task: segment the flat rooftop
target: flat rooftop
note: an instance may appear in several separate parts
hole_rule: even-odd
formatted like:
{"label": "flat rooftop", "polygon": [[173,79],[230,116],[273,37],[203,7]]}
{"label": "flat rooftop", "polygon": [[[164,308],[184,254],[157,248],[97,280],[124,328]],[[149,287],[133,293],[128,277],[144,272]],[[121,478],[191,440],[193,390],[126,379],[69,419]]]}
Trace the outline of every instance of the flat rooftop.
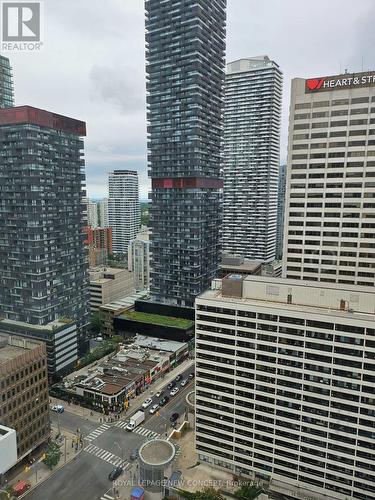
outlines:
{"label": "flat rooftop", "polygon": [[13,346],[5,345],[7,346],[3,347],[2,348],[0,344],[0,365],[18,357],[23,354],[28,350],[23,348]]}
{"label": "flat rooftop", "polygon": [[141,291],[124,297],[113,302],[100,306],[100,310],[113,311],[117,311],[123,309],[129,308],[134,306],[135,302],[138,300],[143,299],[148,296],[148,291]]}
{"label": "flat rooftop", "polygon": [[[325,316],[353,320],[354,317],[359,320],[375,322],[375,287],[308,281],[280,278],[256,276],[247,276],[243,281],[242,296],[223,296],[222,289],[217,287],[219,280],[213,280],[216,288],[207,291],[200,295],[198,299],[237,304],[250,305],[257,307],[271,307],[275,309],[317,314]],[[340,303],[344,303],[345,309]]]}
{"label": "flat rooftop", "polygon": [[41,343],[32,339],[22,338],[24,337],[13,335],[0,335],[0,365],[4,364],[41,345]]}
{"label": "flat rooftop", "polygon": [[174,352],[178,351],[186,345],[185,343],[171,340],[167,340],[140,335],[136,335],[134,342],[134,346],[135,345],[142,347],[159,351]]}

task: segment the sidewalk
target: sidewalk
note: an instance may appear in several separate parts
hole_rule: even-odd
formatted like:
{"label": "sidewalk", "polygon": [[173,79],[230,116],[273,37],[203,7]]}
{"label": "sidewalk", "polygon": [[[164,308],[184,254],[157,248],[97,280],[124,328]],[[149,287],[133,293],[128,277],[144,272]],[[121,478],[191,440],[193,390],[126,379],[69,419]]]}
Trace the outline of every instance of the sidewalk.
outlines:
{"label": "sidewalk", "polygon": [[[162,388],[166,386],[170,382],[176,378],[176,376],[183,372],[187,369],[194,365],[194,359],[187,359],[171,371],[154,382],[141,394],[130,400],[130,402],[128,410],[121,413],[119,419],[126,419],[133,415],[142,403],[147,399],[152,396]],[[116,421],[117,419],[112,416],[103,415],[102,413],[93,411],[92,412],[88,409],[74,404],[70,404],[63,400],[58,399],[54,397],[50,397],[50,401],[52,405],[57,404],[63,405],[65,410],[87,420],[98,423]]]}
{"label": "sidewalk", "polygon": [[[78,440],[76,435],[64,429],[61,435],[60,443],[61,455],[59,462],[51,471],[41,460],[42,452],[32,465],[29,466],[29,470],[24,470],[8,483],[12,486],[14,485],[19,481],[25,481],[31,484],[31,488],[23,495],[18,498],[22,498],[35,488],[40,484],[49,478],[56,472],[79,455],[82,450],[82,446],[76,444]],[[57,426],[53,425],[51,429],[51,440],[56,442],[56,437],[58,433]]]}

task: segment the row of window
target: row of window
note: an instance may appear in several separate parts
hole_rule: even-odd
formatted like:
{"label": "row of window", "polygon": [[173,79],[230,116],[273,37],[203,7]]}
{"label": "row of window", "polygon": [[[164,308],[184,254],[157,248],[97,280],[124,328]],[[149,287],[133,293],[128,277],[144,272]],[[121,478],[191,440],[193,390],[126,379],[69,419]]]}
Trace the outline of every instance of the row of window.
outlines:
{"label": "row of window", "polygon": [[372,96],[372,98],[365,96],[361,97],[354,97],[350,99],[348,98],[336,99],[330,100],[309,102],[297,103],[295,105],[295,110],[304,109],[317,108],[333,106],[337,106],[353,104],[363,104],[371,102],[375,102],[375,96]]}

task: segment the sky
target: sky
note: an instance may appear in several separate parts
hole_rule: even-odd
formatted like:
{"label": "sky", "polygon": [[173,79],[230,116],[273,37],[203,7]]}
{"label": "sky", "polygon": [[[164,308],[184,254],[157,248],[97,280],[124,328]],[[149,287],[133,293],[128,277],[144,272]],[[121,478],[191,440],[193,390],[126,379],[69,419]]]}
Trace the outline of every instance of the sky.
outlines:
{"label": "sky", "polygon": [[[87,192],[91,198],[105,197],[107,193],[107,173],[115,168],[135,169],[139,172],[141,200],[146,200],[149,187],[147,175],[144,26],[144,0],[44,0],[44,18],[45,34],[43,50],[39,52],[7,52],[13,67],[16,105],[30,105],[86,121],[88,130],[85,145]],[[280,154],[282,163],[286,160],[290,83],[293,77],[314,77],[337,74],[346,69],[353,72],[375,68],[375,0],[315,0],[311,2],[300,0],[227,0],[227,61],[266,54],[278,63],[284,75],[283,105]]]}

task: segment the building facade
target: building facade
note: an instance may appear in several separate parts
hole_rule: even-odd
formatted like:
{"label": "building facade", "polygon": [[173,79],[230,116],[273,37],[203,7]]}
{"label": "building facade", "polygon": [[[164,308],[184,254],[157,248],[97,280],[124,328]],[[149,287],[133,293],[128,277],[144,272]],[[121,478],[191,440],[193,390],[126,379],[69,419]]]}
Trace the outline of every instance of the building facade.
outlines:
{"label": "building facade", "polygon": [[57,320],[45,325],[31,325],[27,323],[5,319],[0,319],[0,334],[12,335],[16,335],[26,339],[44,342],[46,344],[47,356],[47,367],[49,380],[54,382],[73,370],[76,366],[79,356],[79,331],[75,322],[67,320]]}
{"label": "building facade", "polygon": [[89,266],[90,268],[107,265],[108,261],[108,257],[113,254],[112,241],[112,228],[107,227],[103,227],[95,228],[85,227],[84,229],[86,236],[85,243],[88,247],[89,259]]}
{"label": "building facade", "polygon": [[13,79],[12,70],[9,59],[1,55],[0,56],[0,108],[5,108],[14,107]]}
{"label": "building facade", "polygon": [[201,295],[196,302],[196,443],[199,459],[229,470],[237,475],[269,481],[271,491],[277,491],[285,498],[340,499],[352,498],[369,500],[375,497],[375,451],[374,416],[375,331],[374,294],[368,287],[339,284],[330,284],[251,276],[245,279],[235,275],[226,279],[214,281],[213,289]]}
{"label": "building facade", "polygon": [[278,184],[278,197],[277,220],[276,243],[276,260],[281,260],[283,255],[283,245],[284,229],[285,215],[284,217],[285,209],[286,183],[286,165],[280,165],[279,171]]}
{"label": "building facade", "polygon": [[108,198],[104,198],[100,200],[99,200],[98,204],[99,222],[100,227],[105,228],[109,227],[108,212]]}
{"label": "building facade", "polygon": [[87,198],[87,223],[90,228],[95,228],[99,227],[99,221],[98,206],[97,202]]}
{"label": "building facade", "polygon": [[299,279],[362,285],[373,287],[375,282],[375,255],[374,244],[375,206],[375,72],[348,74],[316,79],[293,79],[292,84],[290,114],[284,248],[284,276]]}
{"label": "building facade", "polygon": [[134,239],[140,228],[140,212],[139,193],[138,172],[129,170],[115,170],[109,174],[108,223],[112,229],[113,253],[126,253],[128,245],[130,240]]}
{"label": "building facade", "polygon": [[134,282],[133,273],[125,269],[106,268],[90,271],[90,307],[92,312],[99,309],[100,306],[110,303],[134,293]]}
{"label": "building facade", "polygon": [[151,297],[154,302],[183,306],[193,307],[195,297],[208,287],[218,268],[219,256],[219,230],[221,222],[221,202],[220,145],[222,137],[222,115],[224,71],[226,0],[189,0],[177,4],[173,1],[146,0],[147,88],[150,175],[152,182],[150,217],[152,262],[151,267]]}
{"label": "building facade", "polygon": [[32,453],[35,449],[49,438],[50,432],[49,399],[48,389],[47,368],[46,348],[43,342],[27,339],[17,336],[0,335],[0,395],[0,420],[3,425],[16,431],[17,451],[17,461],[21,460]]}
{"label": "building facade", "polygon": [[277,212],[280,129],[282,86],[282,74],[277,64],[266,56],[236,60],[228,64],[225,82],[224,133],[224,206],[222,236],[224,252],[253,259],[269,262],[275,259]]}
{"label": "building facade", "polygon": [[82,353],[86,347],[86,330],[88,322],[88,301],[89,297],[87,267],[83,230],[84,225],[83,184],[85,178],[82,154],[83,142],[80,137],[85,135],[85,123],[32,107],[24,106],[0,110],[0,146],[2,157],[0,164],[0,225],[2,229],[0,237],[0,314],[3,318],[28,324],[42,326],[63,318],[76,322],[79,333],[79,343]]}
{"label": "building facade", "polygon": [[134,286],[136,291],[147,290],[150,286],[150,243],[149,241],[150,231],[147,229],[141,231],[134,240],[130,241],[128,251],[128,269],[133,272],[134,280]]}

